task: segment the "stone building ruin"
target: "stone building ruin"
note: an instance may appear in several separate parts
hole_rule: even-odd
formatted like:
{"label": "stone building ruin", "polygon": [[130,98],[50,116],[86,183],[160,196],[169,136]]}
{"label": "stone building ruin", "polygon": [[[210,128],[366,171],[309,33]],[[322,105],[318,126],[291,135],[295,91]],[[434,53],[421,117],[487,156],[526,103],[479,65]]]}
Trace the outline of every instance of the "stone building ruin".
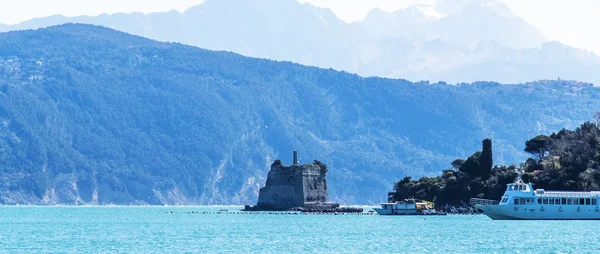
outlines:
{"label": "stone building ruin", "polygon": [[316,160],[310,164],[298,165],[297,152],[293,152],[293,164],[289,166],[284,166],[280,160],[276,160],[272,163],[265,186],[260,189],[258,201],[256,206],[246,206],[245,210],[250,210],[255,211],[259,210],[272,211],[297,210],[322,210],[331,211],[339,208],[339,204],[335,203],[329,201],[327,182],[326,175],[328,170],[326,165]]}

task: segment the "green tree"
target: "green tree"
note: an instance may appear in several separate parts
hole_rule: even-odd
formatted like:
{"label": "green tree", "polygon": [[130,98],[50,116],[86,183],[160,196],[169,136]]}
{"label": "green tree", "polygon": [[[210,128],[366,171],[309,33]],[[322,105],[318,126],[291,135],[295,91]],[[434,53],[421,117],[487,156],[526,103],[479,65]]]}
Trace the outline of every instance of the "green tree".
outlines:
{"label": "green tree", "polygon": [[477,150],[477,152],[470,156],[460,168],[459,170],[464,173],[474,178],[475,177],[480,176],[480,166],[479,157],[481,156],[481,152]]}
{"label": "green tree", "polygon": [[452,167],[456,170],[459,170],[461,166],[465,163],[465,160],[461,159],[457,159],[455,160],[451,163]]}
{"label": "green tree", "polygon": [[525,166],[525,171],[529,173],[532,172],[534,172],[538,167],[538,161],[532,158],[528,158],[525,163],[524,168]]}
{"label": "green tree", "polygon": [[526,142],[524,151],[525,151],[535,156],[537,156],[538,160],[540,160],[544,159],[548,152],[549,144],[551,140],[551,138],[545,135],[539,135],[527,141]]}

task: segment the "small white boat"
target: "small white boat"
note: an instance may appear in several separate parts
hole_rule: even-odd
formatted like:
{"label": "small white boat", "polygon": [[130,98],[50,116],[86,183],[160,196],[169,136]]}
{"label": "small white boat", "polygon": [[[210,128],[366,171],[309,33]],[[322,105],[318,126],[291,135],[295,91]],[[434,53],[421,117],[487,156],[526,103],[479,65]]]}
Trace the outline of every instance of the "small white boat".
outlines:
{"label": "small white boat", "polygon": [[381,208],[373,208],[379,215],[444,215],[446,214],[439,213],[433,208],[433,204],[425,201],[413,199],[406,199],[402,201],[398,201],[394,203],[380,203]]}
{"label": "small white boat", "polygon": [[507,188],[501,198],[500,202],[495,200],[477,199],[471,199],[470,203],[489,217],[494,220],[596,220],[600,219],[600,211],[598,200],[600,197],[600,192],[594,191],[588,192],[566,191],[546,191],[543,189],[538,189],[534,190],[532,184],[523,182],[519,176],[515,183],[507,184]]}

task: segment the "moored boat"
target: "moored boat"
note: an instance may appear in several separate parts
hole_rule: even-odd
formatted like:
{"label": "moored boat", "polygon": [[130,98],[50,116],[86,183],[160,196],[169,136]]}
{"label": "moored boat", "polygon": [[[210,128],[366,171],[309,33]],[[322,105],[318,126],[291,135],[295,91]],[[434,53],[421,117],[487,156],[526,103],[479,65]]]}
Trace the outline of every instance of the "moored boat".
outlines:
{"label": "moored boat", "polygon": [[600,197],[600,192],[596,191],[585,192],[581,191],[547,191],[543,189],[533,189],[532,183],[524,183],[519,176],[514,183],[508,184],[506,189],[500,201],[480,199],[471,199],[470,203],[489,217],[494,220],[600,220],[600,211],[598,200]]}
{"label": "moored boat", "polygon": [[445,215],[445,213],[440,213],[435,210],[432,203],[426,201],[415,199],[405,199],[405,200],[392,203],[381,203],[379,208],[373,208],[379,215]]}

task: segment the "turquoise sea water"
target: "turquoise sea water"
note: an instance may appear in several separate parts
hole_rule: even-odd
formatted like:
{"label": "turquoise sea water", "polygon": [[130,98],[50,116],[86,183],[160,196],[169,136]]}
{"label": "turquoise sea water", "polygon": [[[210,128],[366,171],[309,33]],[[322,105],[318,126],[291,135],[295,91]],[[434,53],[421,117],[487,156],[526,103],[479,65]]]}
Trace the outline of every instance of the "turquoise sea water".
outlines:
{"label": "turquoise sea water", "polygon": [[209,253],[364,253],[368,252],[389,253],[600,253],[600,221],[493,221],[484,216],[455,215],[422,217],[411,216],[347,215],[288,215],[266,214],[202,214],[202,212],[215,212],[221,209],[232,211],[238,210],[242,207],[50,207],[0,206],[0,252],[19,253],[24,252],[131,253],[177,253],[186,252]]}

